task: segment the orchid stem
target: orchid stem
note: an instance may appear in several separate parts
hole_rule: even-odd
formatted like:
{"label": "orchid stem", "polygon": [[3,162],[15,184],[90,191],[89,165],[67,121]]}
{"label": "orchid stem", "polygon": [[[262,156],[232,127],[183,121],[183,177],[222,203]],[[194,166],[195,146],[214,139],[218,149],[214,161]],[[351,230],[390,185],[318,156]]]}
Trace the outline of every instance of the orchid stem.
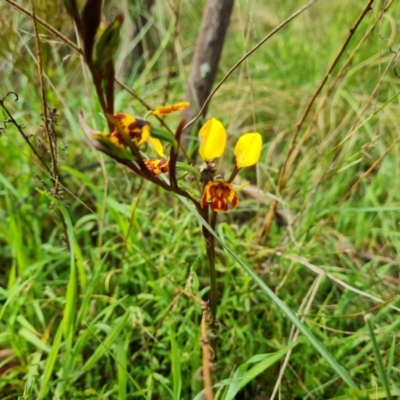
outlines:
{"label": "orchid stem", "polygon": [[[209,266],[210,282],[210,305],[213,323],[216,319],[217,305],[217,283],[215,263],[215,243],[214,238],[210,231],[205,227],[203,225],[203,236],[205,241],[206,247],[207,258]],[[212,211],[211,218],[209,218],[209,206],[203,208],[203,218],[209,223],[211,228],[214,229],[216,222],[216,213]]]}
{"label": "orchid stem", "polygon": [[[209,259],[210,269],[210,275],[211,297],[211,307],[213,319],[213,324],[216,319],[217,305],[217,275],[215,265],[215,241],[214,237],[210,232],[210,236],[209,240],[210,244],[209,249],[210,255]],[[213,230],[215,230],[217,218],[217,214],[214,210],[211,213],[210,225]]]}

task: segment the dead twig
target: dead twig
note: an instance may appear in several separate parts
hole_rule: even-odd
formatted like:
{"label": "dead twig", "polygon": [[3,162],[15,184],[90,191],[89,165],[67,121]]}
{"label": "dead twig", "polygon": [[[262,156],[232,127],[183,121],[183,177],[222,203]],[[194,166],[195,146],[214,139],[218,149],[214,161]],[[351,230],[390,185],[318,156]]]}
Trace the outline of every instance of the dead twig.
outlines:
{"label": "dead twig", "polygon": [[39,79],[41,92],[42,104],[42,112],[45,132],[48,140],[50,150],[52,170],[51,176],[54,187],[54,193],[55,197],[58,197],[59,185],[59,181],[57,163],[57,141],[55,133],[53,129],[50,129],[49,125],[51,124],[54,129],[54,125],[50,123],[53,121],[55,117],[50,120],[49,118],[47,101],[46,97],[44,76],[43,72],[42,57],[41,47],[37,25],[34,0],[31,0],[32,16],[33,25],[35,40],[36,48],[37,64],[39,75]]}

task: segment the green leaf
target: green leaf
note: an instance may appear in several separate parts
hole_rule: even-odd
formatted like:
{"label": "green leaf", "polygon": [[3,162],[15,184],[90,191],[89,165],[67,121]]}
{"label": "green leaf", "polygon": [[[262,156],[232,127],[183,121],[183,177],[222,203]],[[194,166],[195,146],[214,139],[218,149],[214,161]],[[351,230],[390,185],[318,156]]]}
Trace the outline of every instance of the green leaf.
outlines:
{"label": "green leaf", "polygon": [[181,373],[180,360],[178,346],[175,337],[175,332],[172,324],[171,323],[170,330],[171,354],[172,373],[173,387],[173,392],[176,399],[181,399],[181,390],[182,386]]}
{"label": "green leaf", "polygon": [[[223,400],[230,400],[234,399],[237,393],[252,380],[286,355],[287,352],[295,347],[300,341],[296,341],[276,352],[271,354],[256,355],[251,358],[245,363],[239,366],[235,372],[232,381],[229,385],[228,391]],[[249,365],[253,363],[257,363],[249,371],[248,369]]]}
{"label": "green leaf", "polygon": [[100,147],[93,143],[97,149],[111,156],[114,156],[126,160],[133,160],[134,158],[131,152],[126,149],[125,147],[123,148],[117,146],[110,141],[109,137],[102,134],[92,135],[91,140],[100,144]]}
{"label": "green leaf", "polygon": [[126,349],[125,349],[121,340],[119,340],[114,344],[115,352],[115,358],[117,366],[118,388],[118,400],[126,400],[127,392],[127,368],[128,364],[127,355]]}
{"label": "green leaf", "polygon": [[95,366],[98,360],[107,352],[109,348],[118,338],[123,328],[127,326],[129,321],[129,313],[127,312],[121,317],[116,325],[112,327],[111,331],[104,340],[97,348],[81,369],[82,372],[86,372]]}
{"label": "green leaf", "polygon": [[185,163],[179,162],[177,162],[176,165],[176,169],[177,171],[181,171],[193,173],[196,177],[200,178],[200,173],[197,169],[192,166]]}
{"label": "green leaf", "polygon": [[46,353],[50,353],[51,349],[48,345],[47,345],[41,340],[31,331],[25,328],[21,328],[23,329],[19,330],[19,335],[32,344],[38,349]]}
{"label": "green leaf", "polygon": [[339,376],[351,387],[356,387],[356,385],[348,373],[327,350],[323,345],[296,316],[288,307],[263,281],[248,265],[237,256],[231,248],[226,245],[226,244],[209,225],[196,210],[190,201],[183,197],[179,196],[180,199],[192,213],[202,225],[206,227],[226,251],[236,262],[253,280],[261,289],[278,307],[308,340]]}
{"label": "green leaf", "polygon": [[177,150],[177,143],[174,135],[166,130],[157,127],[151,126],[151,136],[156,138],[164,142],[171,143]]}
{"label": "green leaf", "polygon": [[[372,388],[373,389],[363,390],[353,388],[347,390],[348,394],[337,397],[331,398],[328,400],[358,400],[371,399],[369,400],[387,399],[387,393],[385,388],[382,387]],[[395,386],[390,386],[390,394],[394,396],[399,395],[397,391]]]}
{"label": "green leaf", "polygon": [[371,342],[373,347],[377,369],[386,392],[387,399],[390,400],[392,399],[389,386],[388,378],[384,369],[383,362],[380,353],[378,344],[375,336],[374,331],[372,324],[370,315],[365,315],[365,319],[371,338]]}
{"label": "green leaf", "polygon": [[113,22],[102,32],[96,43],[94,53],[94,63],[99,70],[103,69],[107,63],[113,59],[115,52],[118,46],[121,27],[124,19],[123,14],[118,14],[115,18]]}
{"label": "green leaf", "polygon": [[67,11],[74,20],[75,22],[79,21],[79,12],[76,0],[64,0],[64,4]]}
{"label": "green leaf", "polygon": [[55,363],[57,359],[61,343],[63,330],[63,324],[61,323],[58,329],[49,355],[46,361],[44,372],[42,378],[41,386],[39,394],[39,400],[46,398],[47,393],[49,389],[49,384],[54,368]]}

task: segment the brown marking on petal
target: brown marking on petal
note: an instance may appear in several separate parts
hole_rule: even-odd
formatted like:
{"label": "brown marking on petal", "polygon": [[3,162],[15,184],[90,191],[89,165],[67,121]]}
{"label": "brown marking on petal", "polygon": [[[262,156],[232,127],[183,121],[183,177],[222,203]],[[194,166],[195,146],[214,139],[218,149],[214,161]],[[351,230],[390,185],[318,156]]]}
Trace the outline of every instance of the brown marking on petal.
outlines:
{"label": "brown marking on petal", "polygon": [[238,207],[239,199],[236,193],[235,192],[235,196],[232,198],[231,203],[233,209],[236,209],[237,205]]}
{"label": "brown marking on petal", "polygon": [[114,113],[114,117],[119,121],[121,121],[125,118],[125,114],[119,113],[115,114]]}
{"label": "brown marking on petal", "polygon": [[158,175],[162,173],[168,172],[169,168],[169,161],[165,159],[147,159],[143,160],[147,168],[152,175]]}
{"label": "brown marking on petal", "polygon": [[228,201],[231,205],[234,210],[237,206],[239,201],[238,196],[233,187],[229,182],[224,181],[211,181],[207,183],[204,189],[203,196],[201,202],[202,207],[209,203],[212,210],[217,212],[224,211],[228,211]]}
{"label": "brown marking on petal", "polygon": [[133,129],[137,128],[137,124],[135,120],[134,122],[130,123],[127,128],[130,130],[135,130]]}

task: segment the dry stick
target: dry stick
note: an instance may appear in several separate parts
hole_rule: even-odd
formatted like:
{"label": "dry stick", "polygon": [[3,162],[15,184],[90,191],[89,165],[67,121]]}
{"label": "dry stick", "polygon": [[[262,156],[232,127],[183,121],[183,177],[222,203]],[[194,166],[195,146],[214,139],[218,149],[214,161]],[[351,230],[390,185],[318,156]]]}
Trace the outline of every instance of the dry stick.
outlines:
{"label": "dry stick", "polygon": [[204,400],[213,400],[214,398],[212,387],[211,370],[211,366],[210,359],[211,357],[209,343],[207,332],[207,325],[206,327],[208,307],[207,303],[203,303],[201,308],[202,312],[201,327],[201,336],[202,358],[202,364],[204,387]]}
{"label": "dry stick", "polygon": [[[285,183],[287,166],[288,161],[293,151],[295,142],[302,126],[315,100],[322,90],[334,68],[348,45],[356,30],[367,13],[371,10],[371,6],[374,0],[369,0],[366,6],[351,29],[346,40],[333,61],[320,84],[317,88],[306,107],[302,115],[296,125],[296,129],[291,139],[290,144],[280,171],[276,190],[278,195],[283,188]],[[276,208],[278,203],[275,199],[272,202],[258,237],[259,241],[265,244],[268,239],[273,221],[275,217]]]}
{"label": "dry stick", "polygon": [[[192,120],[199,110],[205,103],[212,89],[218,68],[234,3],[234,0],[207,0],[204,8],[199,31],[197,36],[190,74],[188,79],[185,97],[192,105],[183,111],[182,116],[187,121]],[[191,133],[191,129],[185,127],[184,136],[184,143],[188,145]],[[206,115],[207,106],[202,107],[202,114]]]}
{"label": "dry stick", "polygon": [[10,92],[6,94],[6,96],[0,99],[0,105],[6,114],[8,118],[12,123],[18,130],[32,151],[36,156],[47,171],[51,174],[51,171],[43,159],[32,144],[29,139],[25,134],[22,128],[16,121],[4,103],[6,97],[11,93],[15,95],[16,97],[15,101],[18,101],[18,96],[15,92]]}
{"label": "dry stick", "polygon": [[32,13],[33,17],[33,25],[35,38],[37,57],[37,63],[39,74],[39,78],[41,90],[43,116],[45,132],[49,143],[51,157],[52,169],[52,179],[54,187],[54,196],[57,197],[59,184],[58,176],[57,163],[57,159],[56,138],[51,135],[48,124],[49,124],[48,114],[47,109],[48,109],[45,90],[45,84],[44,80],[42,62],[41,47],[38,33],[35,9],[34,0],[31,0]]}
{"label": "dry stick", "polygon": [[214,95],[222,85],[229,77],[240,64],[244,61],[275,34],[286,25],[316,2],[318,0],[311,0],[285,20],[275,28],[268,34],[256,45],[236,62],[217,85],[207,98],[204,103],[197,115],[193,119],[188,122],[184,128],[185,129],[191,125],[199,118],[200,118],[205,108],[207,107],[208,103]]}

